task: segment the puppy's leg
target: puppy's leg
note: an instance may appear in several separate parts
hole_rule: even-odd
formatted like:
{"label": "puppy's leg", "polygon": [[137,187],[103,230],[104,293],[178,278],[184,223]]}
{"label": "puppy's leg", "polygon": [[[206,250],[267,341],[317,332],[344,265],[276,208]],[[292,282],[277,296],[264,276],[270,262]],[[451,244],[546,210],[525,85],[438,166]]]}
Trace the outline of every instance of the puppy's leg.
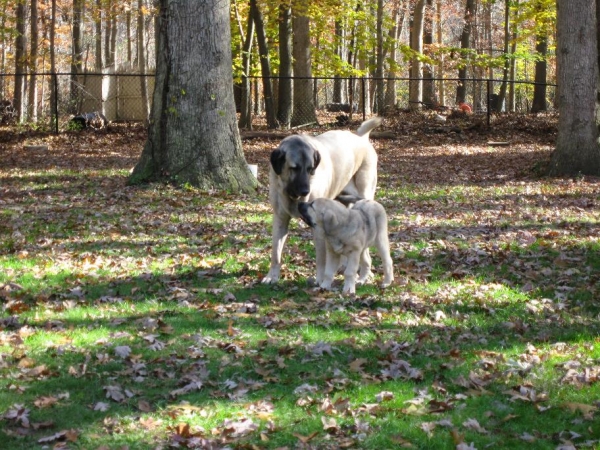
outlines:
{"label": "puppy's leg", "polygon": [[268,275],[263,278],[262,283],[269,284],[278,282],[280,277],[282,254],[284,246],[288,233],[290,219],[290,215],[282,215],[274,214],[273,217],[272,242],[271,265]]}
{"label": "puppy's leg", "polygon": [[347,265],[344,273],[345,279],[343,290],[343,294],[353,295],[355,294],[356,276],[359,266],[359,262],[361,258],[361,253],[357,251],[351,253],[347,255]]}
{"label": "puppy's leg", "polygon": [[393,262],[390,253],[389,242],[387,234],[387,227],[385,233],[381,233],[377,240],[377,247],[378,253],[382,261],[383,267],[384,278],[380,286],[384,288],[388,286],[392,283],[394,279],[393,268]]}
{"label": "puppy's leg", "polygon": [[369,249],[367,246],[363,251],[360,256],[360,272],[359,277],[357,281],[359,284],[363,284],[367,282],[369,278],[373,275],[371,270],[372,262],[370,255]]}
{"label": "puppy's leg", "polygon": [[340,260],[340,256],[336,253],[326,244],[326,259],[325,266],[323,272],[323,279],[319,286],[324,289],[331,289],[333,279],[336,273],[339,266]]}

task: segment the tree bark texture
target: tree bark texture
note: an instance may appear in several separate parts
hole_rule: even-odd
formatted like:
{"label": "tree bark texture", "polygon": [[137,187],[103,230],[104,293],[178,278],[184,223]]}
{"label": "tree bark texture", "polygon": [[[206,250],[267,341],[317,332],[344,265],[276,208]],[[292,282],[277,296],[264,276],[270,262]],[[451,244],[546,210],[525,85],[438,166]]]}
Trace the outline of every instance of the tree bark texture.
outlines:
{"label": "tree bark texture", "polygon": [[263,16],[257,4],[257,0],[250,0],[250,14],[254,22],[256,30],[257,41],[259,49],[259,55],[261,68],[263,89],[263,98],[264,102],[268,128],[273,129],[278,127],[276,116],[271,77],[271,70],[267,40]]}
{"label": "tree bark texture", "polygon": [[548,46],[548,41],[546,35],[541,34],[536,37],[536,51],[538,55],[535,65],[535,77],[534,94],[532,104],[531,112],[535,113],[547,110],[546,93],[547,69],[547,61],[546,61]]}
{"label": "tree bark texture", "polygon": [[[416,57],[411,60],[409,91],[410,109],[418,109],[422,107],[421,103],[423,94],[422,73],[422,62]],[[425,0],[417,0],[414,11],[411,38],[411,48],[414,52],[423,53],[423,37],[425,6]]]}
{"label": "tree bark texture", "polygon": [[130,179],[132,183],[145,181],[166,180],[182,184],[188,183],[205,190],[253,191],[257,182],[248,169],[243,153],[237,126],[233,94],[229,12],[229,0],[160,0],[156,80],[148,138],[139,161]]}
{"label": "tree bark texture", "polygon": [[25,47],[26,43],[25,34],[25,0],[19,0],[16,5],[16,25],[15,48],[15,85],[13,105],[16,110],[18,120],[21,121],[23,117],[24,83],[25,83],[25,64],[26,52]]}
{"label": "tree bark texture", "polygon": [[[466,7],[463,30],[461,36],[461,50],[470,50],[470,47],[472,27],[475,16],[475,9],[476,5],[475,0],[467,0]],[[459,82],[457,87],[456,98],[457,103],[466,101],[467,64],[467,60],[464,60],[459,68],[458,74]]]}
{"label": "tree bark texture", "polygon": [[254,21],[249,13],[247,21],[247,26],[242,51],[242,67],[243,71],[242,80],[240,84],[241,91],[240,116],[238,126],[238,128],[252,130],[252,104],[251,79],[249,78],[251,69],[251,51],[254,39]]}
{"label": "tree bark texture", "polygon": [[556,149],[552,157],[550,168],[550,175],[600,174],[600,150],[598,144],[598,129],[595,122],[596,95],[598,80],[598,69],[596,31],[596,13],[595,2],[587,0],[557,0],[557,80],[559,87],[559,119]]}
{"label": "tree bark texture", "polygon": [[278,29],[279,39],[279,55],[280,63],[279,67],[278,100],[277,117],[280,124],[286,128],[290,125],[292,110],[292,54],[291,31],[291,7],[282,3],[279,8],[279,25]]}
{"label": "tree bark texture", "polygon": [[310,19],[306,16],[293,13],[292,25],[293,31],[293,65],[294,77],[293,84],[293,111],[291,123],[292,126],[298,126],[317,122],[313,96],[312,74],[311,70],[310,31]]}

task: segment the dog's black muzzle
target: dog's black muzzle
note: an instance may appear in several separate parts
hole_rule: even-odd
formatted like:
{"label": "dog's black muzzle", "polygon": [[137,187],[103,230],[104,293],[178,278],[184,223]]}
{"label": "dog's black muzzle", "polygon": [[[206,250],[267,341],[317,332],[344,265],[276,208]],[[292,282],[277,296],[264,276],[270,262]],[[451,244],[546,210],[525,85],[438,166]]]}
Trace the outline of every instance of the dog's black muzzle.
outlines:
{"label": "dog's black muzzle", "polygon": [[316,225],[309,213],[309,208],[311,208],[312,204],[310,203],[304,202],[300,202],[298,205],[298,209],[301,218],[308,226],[313,227]]}

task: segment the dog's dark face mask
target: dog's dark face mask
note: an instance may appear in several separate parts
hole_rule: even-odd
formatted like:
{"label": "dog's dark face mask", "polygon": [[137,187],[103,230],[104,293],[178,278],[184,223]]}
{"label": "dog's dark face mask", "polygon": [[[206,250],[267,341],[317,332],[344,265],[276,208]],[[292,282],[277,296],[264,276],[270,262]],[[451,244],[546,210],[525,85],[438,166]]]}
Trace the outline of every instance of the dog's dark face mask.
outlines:
{"label": "dog's dark face mask", "polygon": [[314,210],[312,207],[312,203],[303,202],[299,202],[298,205],[298,210],[300,214],[300,218],[310,227],[315,227],[316,223],[314,219]]}
{"label": "dog's dark face mask", "polygon": [[284,139],[279,148],[272,152],[270,160],[275,173],[281,177],[285,184],[285,190],[290,199],[296,201],[310,194],[310,182],[321,159],[320,154],[304,141],[299,138],[293,137]]}

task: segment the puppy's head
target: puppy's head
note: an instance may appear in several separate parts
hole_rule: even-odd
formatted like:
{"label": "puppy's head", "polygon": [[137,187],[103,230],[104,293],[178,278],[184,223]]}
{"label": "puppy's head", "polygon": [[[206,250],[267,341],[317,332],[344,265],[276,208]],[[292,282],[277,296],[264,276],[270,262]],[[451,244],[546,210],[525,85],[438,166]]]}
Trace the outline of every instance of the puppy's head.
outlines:
{"label": "puppy's head", "polygon": [[339,219],[339,209],[346,209],[341,204],[330,199],[320,198],[310,202],[300,202],[298,205],[298,209],[301,218],[305,223],[311,227],[322,227],[327,230],[328,229],[337,227]]}

